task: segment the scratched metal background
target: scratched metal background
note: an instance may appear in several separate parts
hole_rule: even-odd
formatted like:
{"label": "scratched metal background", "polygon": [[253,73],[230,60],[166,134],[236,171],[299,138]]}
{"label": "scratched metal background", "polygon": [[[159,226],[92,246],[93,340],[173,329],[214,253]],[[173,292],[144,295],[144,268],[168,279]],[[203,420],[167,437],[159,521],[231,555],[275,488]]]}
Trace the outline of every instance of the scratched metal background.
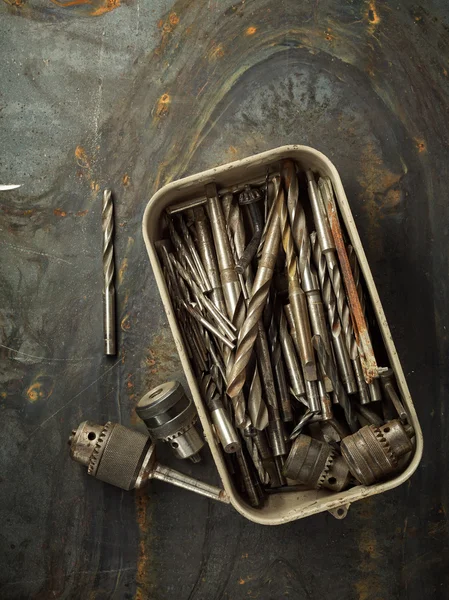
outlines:
{"label": "scratched metal background", "polygon": [[[0,195],[0,406],[1,410],[0,559],[1,598],[39,598],[225,600],[235,598],[369,600],[446,598],[449,581],[448,522],[448,421],[445,403],[448,393],[448,190],[449,10],[444,0],[426,2],[365,0],[262,1],[146,0],[3,0],[0,4],[0,183],[23,183],[21,190]],[[134,405],[148,387],[182,373],[142,242],[141,223],[145,203],[158,187],[172,179],[287,143],[306,143],[328,154],[341,173],[393,332],[424,431],[425,453],[421,466],[409,483],[396,490],[354,505],[342,523],[325,514],[274,529],[253,525],[230,509],[159,483],[134,496],[100,484],[70,461],[66,444],[71,428],[83,419],[135,423]],[[105,184],[113,186],[116,196],[118,296],[120,355],[113,361],[102,356],[100,228],[100,196]],[[216,478],[210,459],[189,471],[212,481]]]}

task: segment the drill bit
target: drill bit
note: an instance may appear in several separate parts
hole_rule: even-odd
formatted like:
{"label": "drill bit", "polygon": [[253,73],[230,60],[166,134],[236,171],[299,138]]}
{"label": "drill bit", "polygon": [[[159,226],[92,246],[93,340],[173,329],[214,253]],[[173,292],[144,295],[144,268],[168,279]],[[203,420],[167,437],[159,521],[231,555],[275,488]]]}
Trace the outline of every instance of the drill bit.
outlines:
{"label": "drill bit", "polygon": [[[363,314],[366,315],[366,304],[360,274],[360,269],[357,257],[354,249],[351,245],[347,245],[347,252],[349,261],[353,275]],[[379,381],[377,378],[367,385],[370,393],[370,398],[365,397],[360,399],[362,404],[366,404],[370,400],[374,402],[383,400]],[[369,333],[368,320],[367,323],[367,329]]]}
{"label": "drill bit", "polygon": [[188,249],[175,228],[172,218],[167,215],[167,219],[170,237],[177,254],[178,259],[183,268],[188,271],[191,277],[199,287],[202,293],[206,291],[206,287],[198,272]]}
{"label": "drill bit", "polygon": [[195,306],[190,305],[184,301],[183,306],[187,313],[192,317],[219,340],[228,347],[233,350],[235,346],[232,340],[229,339],[224,335],[212,324],[205,319]]}
{"label": "drill bit", "polygon": [[208,274],[211,285],[211,289],[210,296],[212,301],[222,314],[226,314],[227,311],[222,289],[219,271],[211,233],[207,217],[203,207],[196,207],[194,211],[195,226],[198,248],[203,264]]}
{"label": "drill bit", "polygon": [[[334,197],[332,184],[329,177],[319,179],[319,185],[328,219],[328,220],[339,262],[336,257],[335,250],[326,253],[326,257],[331,274],[331,279],[337,298],[337,304],[342,324],[345,330],[345,319],[340,311],[344,307],[339,295],[343,296],[345,305],[349,302],[350,310],[350,315],[354,321],[356,340],[366,382],[370,383],[372,379],[378,377],[381,371],[377,364],[367,327],[365,317],[363,313],[346,251]],[[317,199],[315,179],[309,170],[307,176],[309,183],[309,190],[313,190]],[[347,301],[341,282],[342,276],[347,294]]]}
{"label": "drill bit", "polygon": [[227,412],[224,406],[217,388],[215,381],[210,373],[205,373],[201,380],[201,389],[211,416],[212,421],[214,425],[223,448],[226,453],[233,453],[239,450],[241,446],[239,438],[230,420]]}
{"label": "drill bit", "polygon": [[260,190],[256,188],[252,189],[250,186],[246,186],[245,190],[239,194],[239,204],[246,206],[253,226],[253,236],[244,250],[240,255],[239,259],[236,265],[236,269],[238,273],[243,273],[254,257],[258,249],[262,234],[262,218],[258,204],[262,196]]}
{"label": "drill bit", "polygon": [[[223,208],[226,220],[229,239],[235,255],[236,262],[241,258],[245,250],[245,231],[241,212],[240,205],[234,202],[232,195],[226,195],[223,199]],[[258,430],[264,429],[268,424],[268,413],[267,408],[262,396],[262,383],[260,378],[259,367],[256,363],[248,397],[248,413],[254,427]],[[239,275],[246,304],[248,304],[247,295],[246,293],[253,283],[253,276],[251,267],[249,264],[242,274]],[[263,360],[258,352],[258,361]]]}
{"label": "drill bit", "polygon": [[113,233],[114,229],[112,193],[110,189],[105,189],[103,194],[102,217],[103,259],[103,273],[104,277],[103,286],[103,305],[104,327],[104,351],[106,355],[116,355],[116,335],[115,294],[114,275],[115,273],[114,262]]}
{"label": "drill bit", "polygon": [[[280,243],[280,234],[278,210],[273,213],[267,234],[258,268],[256,273],[245,320],[239,332],[237,347],[235,354],[235,361],[229,376],[227,392],[230,397],[235,397],[242,390],[246,377],[246,370],[258,333],[258,325],[268,296]],[[279,178],[274,179],[277,190],[275,202],[276,206],[283,202],[283,192],[281,188]]]}
{"label": "drill bit", "polygon": [[[313,381],[317,379],[317,372],[315,358],[311,341],[312,336],[307,306],[307,301],[303,290],[300,285],[294,242],[294,237],[299,247],[299,262],[302,267],[302,276],[307,272],[307,277],[311,277],[310,272],[310,253],[305,221],[305,214],[298,200],[298,184],[293,161],[284,161],[282,170],[282,174],[287,190],[287,205],[282,194],[283,202],[278,204],[279,219],[283,246],[286,257],[286,263],[289,291],[289,298],[300,346],[300,356],[304,374],[306,380]],[[295,235],[289,222],[287,206],[290,207],[291,220],[296,229]],[[307,243],[303,240],[307,239]]]}
{"label": "drill bit", "polygon": [[291,390],[296,399],[298,399],[302,396],[305,396],[306,392],[301,372],[301,367],[298,361],[293,341],[288,330],[287,321],[283,310],[280,307],[279,322],[279,337],[287,370],[289,375]]}
{"label": "drill bit", "polygon": [[189,251],[197,272],[199,275],[203,283],[204,291],[209,292],[213,289],[209,280],[208,274],[205,269],[202,262],[192,238],[189,230],[182,216],[183,215],[179,215],[179,222],[182,234],[183,234],[185,242]]}
{"label": "drill bit", "polygon": [[358,428],[358,422],[355,414],[353,410],[349,399],[339,378],[334,364],[329,354],[327,354],[324,344],[320,337],[321,336],[314,335],[312,341],[315,349],[317,353],[319,362],[324,373],[331,379],[334,391],[344,412],[346,420],[353,434]]}
{"label": "drill bit", "polygon": [[322,298],[328,314],[328,320],[330,327],[336,359],[341,377],[346,389],[347,393],[351,394],[357,392],[357,386],[347,348],[343,336],[341,322],[338,314],[337,307],[336,297],[332,287],[326,263],[326,259],[319,242],[317,232],[312,232],[310,239],[313,259],[318,275],[319,282],[322,292]]}
{"label": "drill bit", "polygon": [[283,359],[277,323],[279,313],[282,312],[282,307],[274,300],[274,307],[272,311],[268,333],[268,338],[270,345],[271,356],[273,372],[275,376],[281,413],[284,422],[289,422],[293,421],[293,415]]}

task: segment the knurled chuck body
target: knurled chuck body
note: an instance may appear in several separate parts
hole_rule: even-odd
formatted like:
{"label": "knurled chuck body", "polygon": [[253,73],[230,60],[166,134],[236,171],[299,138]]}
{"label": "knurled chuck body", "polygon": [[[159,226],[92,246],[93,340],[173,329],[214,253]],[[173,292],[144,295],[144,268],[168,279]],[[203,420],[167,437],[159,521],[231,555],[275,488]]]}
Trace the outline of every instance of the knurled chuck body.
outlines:
{"label": "knurled chuck body", "polygon": [[181,384],[175,381],[171,381],[156,387],[143,396],[136,407],[136,413],[145,422],[152,441],[161,440],[169,443],[176,457],[183,459],[189,458],[194,462],[198,462],[200,458],[199,452],[205,443],[196,428],[197,414],[196,408],[191,400],[187,397]]}
{"label": "knurled chuck body", "polygon": [[353,476],[364,485],[370,485],[385,478],[396,470],[399,464],[398,459],[413,450],[413,444],[410,438],[414,436],[414,429],[409,425],[404,425],[398,420],[392,420],[379,427],[372,425],[365,426],[355,433],[344,438],[341,443],[342,454],[348,465]]}
{"label": "knurled chuck body", "polygon": [[348,467],[342,457],[339,455],[326,443],[303,434],[297,437],[292,446],[284,465],[283,473],[285,477],[298,481],[311,488],[318,489],[323,487],[337,492],[346,488],[350,482],[350,475]]}

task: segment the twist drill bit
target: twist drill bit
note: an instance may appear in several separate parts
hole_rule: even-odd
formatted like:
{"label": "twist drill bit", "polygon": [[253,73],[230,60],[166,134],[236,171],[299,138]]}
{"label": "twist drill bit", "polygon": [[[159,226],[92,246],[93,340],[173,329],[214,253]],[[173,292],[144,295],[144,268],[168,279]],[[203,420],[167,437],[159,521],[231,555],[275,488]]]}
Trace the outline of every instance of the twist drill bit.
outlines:
{"label": "twist drill bit", "polygon": [[258,249],[262,234],[262,218],[258,204],[262,196],[260,190],[256,188],[252,189],[250,186],[246,186],[245,190],[239,194],[239,204],[246,206],[253,226],[253,236],[241,255],[236,265],[236,269],[238,273],[243,273],[254,257]]}
{"label": "twist drill bit", "polygon": [[[283,202],[278,204],[279,218],[283,246],[286,257],[286,263],[289,291],[289,298],[300,346],[300,356],[304,374],[306,380],[313,381],[317,379],[317,372],[315,358],[311,341],[312,336],[306,298],[298,277],[297,261],[293,237],[295,238],[299,248],[299,261],[302,274],[310,278],[310,253],[308,249],[309,243],[304,241],[306,237],[305,213],[298,201],[298,184],[292,161],[284,161],[282,173],[287,190],[287,204]],[[297,230],[294,236],[288,218],[287,205],[291,207],[292,222]]]}
{"label": "twist drill bit", "polygon": [[167,220],[170,237],[177,254],[180,263],[185,270],[188,271],[191,277],[200,288],[202,292],[206,292],[205,285],[197,271],[195,265],[188,249],[175,228],[172,218],[167,216]]}
{"label": "twist drill bit", "polygon": [[[276,210],[272,216],[256,274],[247,311],[247,315],[239,333],[238,341],[235,356],[235,361],[229,376],[227,392],[230,397],[235,397],[242,390],[246,376],[246,370],[258,333],[258,324],[263,312],[269,292],[280,243],[280,234],[278,210]],[[275,204],[279,205],[283,200],[283,194],[278,177],[274,179],[277,190]]]}
{"label": "twist drill bit", "polygon": [[257,364],[256,363],[248,395],[248,414],[255,429],[262,430],[268,425],[268,411],[262,396],[262,387]]}
{"label": "twist drill bit", "polygon": [[212,287],[207,273],[204,267],[190,233],[190,232],[181,214],[179,217],[179,222],[182,234],[183,234],[185,242],[190,253],[197,272],[199,275],[203,283],[204,291],[209,292],[212,290]]}
{"label": "twist drill bit", "polygon": [[291,390],[297,400],[301,396],[305,396],[306,394],[304,383],[301,372],[301,367],[298,361],[293,341],[288,330],[287,321],[283,310],[280,307],[279,322],[279,337],[288,374],[289,375]]}
{"label": "twist drill bit", "polygon": [[219,340],[228,347],[233,350],[235,346],[233,342],[220,332],[214,325],[207,321],[197,309],[193,306],[184,301],[183,306],[186,311],[192,317]]}
{"label": "twist drill bit", "polygon": [[277,322],[279,313],[282,312],[282,307],[275,302],[271,317],[270,324],[268,330],[268,337],[270,346],[272,365],[273,371],[276,379],[279,401],[282,417],[284,422],[289,422],[293,421],[293,414],[291,404],[290,397],[282,355],[282,351],[279,336]]}
{"label": "twist drill bit", "polygon": [[353,410],[349,399],[339,378],[334,364],[330,357],[327,353],[323,342],[319,336],[315,335],[312,341],[315,349],[317,353],[320,364],[324,373],[331,379],[334,391],[344,412],[346,420],[353,434],[358,428],[358,423],[357,418]]}
{"label": "twist drill bit", "polygon": [[113,235],[114,227],[112,193],[110,189],[105,189],[103,194],[102,217],[103,259],[103,306],[104,328],[104,351],[106,355],[116,355],[116,334],[115,295],[114,274],[115,276],[114,260]]}
{"label": "twist drill bit", "polygon": [[[337,284],[336,271],[336,266],[340,275],[340,285],[342,275],[351,312],[351,316],[354,321],[356,339],[366,382],[370,383],[372,379],[378,377],[381,371],[377,364],[364,315],[362,311],[358,294],[355,285],[344,242],[334,197],[331,180],[327,177],[319,179],[319,185],[328,219],[329,224],[339,262],[336,260],[335,251],[326,253],[329,268],[332,268],[331,279],[334,286],[334,276]],[[316,192],[316,184],[312,173],[308,171],[309,190]],[[337,297],[337,303],[339,307],[339,295],[338,288],[333,287]],[[339,314],[343,324],[345,328],[343,315]]]}
{"label": "twist drill bit", "polygon": [[[223,207],[226,218],[228,235],[237,260],[243,255],[245,247],[245,231],[239,204],[234,203],[231,195],[226,195],[223,199]],[[259,365],[256,363],[247,403],[249,415],[253,425],[257,430],[261,430],[268,426],[268,411],[262,395],[262,383],[260,378]],[[239,275],[243,290],[243,294],[246,299],[246,304],[248,304],[247,294],[244,293],[253,285],[253,275],[250,265],[245,269],[245,277],[243,274]],[[258,345],[264,346],[264,338],[256,346],[256,353],[259,361],[263,366],[264,356],[268,355],[268,348],[264,348],[262,355]],[[270,396],[270,391],[267,391],[267,396]],[[263,382],[266,386],[266,377]]]}
{"label": "twist drill bit", "polygon": [[[360,276],[360,270],[358,260],[354,248],[350,245],[348,245],[347,250],[348,257],[353,275],[363,314],[366,315],[366,306],[365,297]],[[373,402],[382,400],[382,395],[379,381],[377,378],[367,385],[370,393],[370,398]],[[361,397],[361,403],[364,404],[364,398]],[[367,323],[367,329],[369,333],[368,320]]]}
{"label": "twist drill bit", "polygon": [[322,298],[328,314],[328,320],[332,337],[335,355],[342,381],[345,386],[347,393],[351,394],[357,392],[357,386],[348,352],[343,336],[342,328],[340,319],[338,315],[336,298],[331,283],[327,267],[326,259],[320,245],[318,237],[316,232],[311,232],[310,239],[312,250],[313,259],[318,275],[319,282],[322,292]]}

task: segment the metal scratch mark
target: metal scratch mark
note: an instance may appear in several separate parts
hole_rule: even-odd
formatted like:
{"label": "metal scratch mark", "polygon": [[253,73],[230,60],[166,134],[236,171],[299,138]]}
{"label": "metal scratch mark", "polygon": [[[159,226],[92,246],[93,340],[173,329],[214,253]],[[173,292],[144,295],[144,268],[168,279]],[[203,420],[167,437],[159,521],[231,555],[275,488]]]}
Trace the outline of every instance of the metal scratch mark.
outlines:
{"label": "metal scratch mark", "polygon": [[50,254],[29,249],[30,248],[25,248],[4,242],[2,242],[2,245],[25,253],[34,254],[41,256],[47,257],[57,261],[65,263],[69,265],[73,265],[73,263],[67,260],[57,256]]}

